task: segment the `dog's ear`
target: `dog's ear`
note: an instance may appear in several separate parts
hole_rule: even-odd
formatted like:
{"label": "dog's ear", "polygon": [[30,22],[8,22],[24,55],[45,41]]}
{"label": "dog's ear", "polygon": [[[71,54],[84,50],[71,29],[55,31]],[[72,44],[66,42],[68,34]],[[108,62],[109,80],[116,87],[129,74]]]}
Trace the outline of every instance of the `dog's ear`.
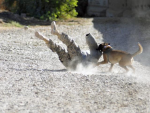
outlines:
{"label": "dog's ear", "polygon": [[103,45],[101,43],[96,50],[102,51],[103,47]]}

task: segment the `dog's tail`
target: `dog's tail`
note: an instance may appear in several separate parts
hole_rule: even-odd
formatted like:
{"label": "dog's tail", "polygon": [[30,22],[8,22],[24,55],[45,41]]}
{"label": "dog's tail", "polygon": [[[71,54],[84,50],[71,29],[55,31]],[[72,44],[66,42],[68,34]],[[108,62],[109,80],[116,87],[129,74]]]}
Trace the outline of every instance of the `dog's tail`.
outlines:
{"label": "dog's tail", "polygon": [[142,53],[143,52],[143,48],[140,43],[138,43],[139,49],[138,51],[133,54],[131,54],[132,56],[133,57],[137,55]]}

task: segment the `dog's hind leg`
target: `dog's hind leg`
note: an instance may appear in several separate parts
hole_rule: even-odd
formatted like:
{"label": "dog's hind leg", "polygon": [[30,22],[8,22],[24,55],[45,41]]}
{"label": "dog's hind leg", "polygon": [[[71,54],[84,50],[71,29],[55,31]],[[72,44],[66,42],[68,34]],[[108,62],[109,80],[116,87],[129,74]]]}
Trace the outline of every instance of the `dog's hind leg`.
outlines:
{"label": "dog's hind leg", "polygon": [[127,66],[130,67],[133,71],[135,74],[135,68],[131,65]]}
{"label": "dog's hind leg", "polygon": [[109,69],[110,73],[111,72],[114,65],[115,64],[111,64],[110,68]]}
{"label": "dog's hind leg", "polygon": [[120,66],[126,70],[127,73],[129,71],[127,67],[119,64]]}

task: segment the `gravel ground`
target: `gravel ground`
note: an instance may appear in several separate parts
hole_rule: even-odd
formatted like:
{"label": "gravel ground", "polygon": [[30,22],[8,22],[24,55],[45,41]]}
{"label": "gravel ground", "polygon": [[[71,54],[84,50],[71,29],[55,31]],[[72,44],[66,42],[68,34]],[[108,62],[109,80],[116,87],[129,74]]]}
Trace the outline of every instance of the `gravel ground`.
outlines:
{"label": "gravel ground", "polygon": [[[71,23],[71,25],[58,25],[58,29],[67,33],[74,38],[75,41],[80,45],[81,49],[88,51],[84,38],[86,34],[90,32],[95,36],[98,43],[105,42],[110,42],[114,48],[127,51],[132,53],[136,51],[138,46],[136,42],[140,42],[144,48],[144,52],[135,58],[134,66],[136,70],[135,74],[130,73],[124,74],[125,71],[116,64],[112,73],[107,72],[110,64],[102,65],[94,69],[90,69],[81,67],[77,72],[73,72],[67,71],[63,65],[59,61],[57,55],[47,48],[45,44],[34,36],[34,30],[30,30],[26,31],[21,28],[8,28],[0,27],[0,112],[3,113],[76,113],[74,112],[81,113],[150,113],[150,79],[149,52],[148,46],[150,42],[148,36],[150,36],[149,30],[150,26],[137,23],[128,23],[125,21],[121,22],[107,22],[103,23],[99,22],[83,24],[77,24]],[[36,26],[31,28],[39,31],[56,42],[65,47],[56,37],[50,34],[50,26]]]}

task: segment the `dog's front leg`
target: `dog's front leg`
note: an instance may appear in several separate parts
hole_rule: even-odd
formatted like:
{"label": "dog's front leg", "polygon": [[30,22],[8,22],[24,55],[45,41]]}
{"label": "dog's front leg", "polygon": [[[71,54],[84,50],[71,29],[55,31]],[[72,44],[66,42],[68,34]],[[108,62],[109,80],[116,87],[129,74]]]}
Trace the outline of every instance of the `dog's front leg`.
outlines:
{"label": "dog's front leg", "polygon": [[103,59],[105,60],[102,61],[97,63],[97,66],[101,64],[107,64],[108,62],[107,56],[104,54],[103,55]]}

